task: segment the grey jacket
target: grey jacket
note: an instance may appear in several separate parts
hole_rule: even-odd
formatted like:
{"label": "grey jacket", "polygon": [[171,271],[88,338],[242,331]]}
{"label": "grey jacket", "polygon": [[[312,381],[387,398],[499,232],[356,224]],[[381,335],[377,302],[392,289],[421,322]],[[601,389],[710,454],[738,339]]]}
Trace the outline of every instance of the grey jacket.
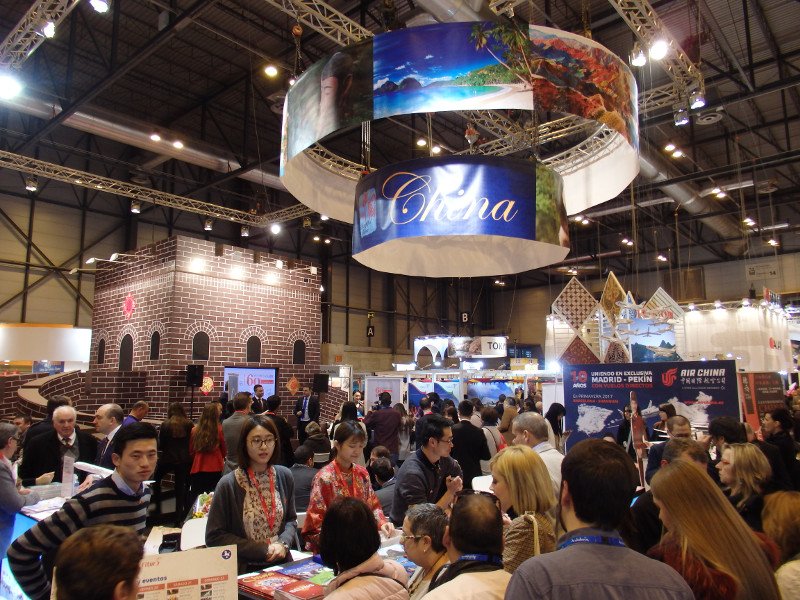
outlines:
{"label": "grey jacket", "polygon": [[242,429],[249,416],[240,412],[235,412],[221,423],[227,451],[223,473],[224,475],[234,470],[238,465],[238,447]]}
{"label": "grey jacket", "polygon": [[[235,473],[231,472],[223,476],[217,485],[209,513],[205,536],[206,546],[223,546],[233,544],[237,546],[240,573],[248,563],[263,563],[266,559],[269,544],[249,540],[246,536],[243,521],[243,505],[246,491],[238,485],[235,478]],[[289,469],[280,465],[274,465],[277,491],[283,504],[284,514],[280,529],[279,539],[288,546],[292,546],[297,528],[294,495],[294,481]]]}
{"label": "grey jacket", "polygon": [[0,556],[4,556],[11,541],[16,514],[24,506],[31,505],[39,502],[39,495],[34,491],[27,495],[21,495],[14,482],[11,471],[5,463],[0,463]]}

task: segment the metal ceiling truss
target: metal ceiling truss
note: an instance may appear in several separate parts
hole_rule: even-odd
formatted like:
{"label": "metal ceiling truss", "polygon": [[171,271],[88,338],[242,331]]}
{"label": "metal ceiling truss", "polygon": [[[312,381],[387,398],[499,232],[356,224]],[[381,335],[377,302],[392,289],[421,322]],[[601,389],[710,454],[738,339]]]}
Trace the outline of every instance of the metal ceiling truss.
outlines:
{"label": "metal ceiling truss", "polygon": [[62,166],[6,151],[0,150],[0,168],[7,168],[31,175],[39,176],[69,184],[149,203],[190,212],[208,217],[256,227],[264,227],[274,223],[288,222],[315,212],[302,204],[298,204],[266,214],[255,214],[165,192]]}
{"label": "metal ceiling truss", "polygon": [[310,28],[339,45],[345,45],[363,40],[373,36],[372,32],[349,18],[321,0],[264,0],[267,4],[296,19],[296,21]]}
{"label": "metal ceiling truss", "polygon": [[52,22],[57,29],[60,24],[77,5],[80,0],[39,0],[32,5],[16,26],[6,37],[0,46],[0,67],[19,69],[24,62],[38,47],[46,39],[41,30],[48,22]]}

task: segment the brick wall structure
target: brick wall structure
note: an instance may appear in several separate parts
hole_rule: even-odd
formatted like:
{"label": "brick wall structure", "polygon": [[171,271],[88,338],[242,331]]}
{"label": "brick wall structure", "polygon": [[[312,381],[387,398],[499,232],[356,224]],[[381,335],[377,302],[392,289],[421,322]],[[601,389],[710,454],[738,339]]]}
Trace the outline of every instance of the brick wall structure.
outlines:
{"label": "brick wall structure", "polygon": [[[297,396],[292,396],[285,386],[295,376],[301,385],[310,385],[320,366],[320,275],[311,273],[312,262],[283,260],[285,268],[277,269],[278,256],[186,237],[176,236],[139,249],[113,262],[101,262],[96,273],[90,366],[86,379],[86,398],[92,406],[114,401],[126,408],[137,399],[146,399],[151,404],[151,418],[164,416],[169,402],[182,401],[188,410],[191,389],[185,385],[187,364],[202,364],[214,387],[205,395],[198,389],[195,393],[195,416],[204,402],[218,397],[223,387],[224,366],[278,367],[277,392],[284,400],[280,411],[289,415]],[[192,356],[193,337],[202,331],[210,340],[208,360],[195,360]],[[261,361],[247,363],[247,341],[255,335],[261,342]],[[121,345],[133,342],[133,363],[120,370]],[[293,364],[293,348],[296,340],[305,342],[305,364]],[[332,409],[334,399],[321,397],[323,418],[336,414],[338,404]],[[160,340],[159,354],[151,356],[151,346],[155,333]]]}

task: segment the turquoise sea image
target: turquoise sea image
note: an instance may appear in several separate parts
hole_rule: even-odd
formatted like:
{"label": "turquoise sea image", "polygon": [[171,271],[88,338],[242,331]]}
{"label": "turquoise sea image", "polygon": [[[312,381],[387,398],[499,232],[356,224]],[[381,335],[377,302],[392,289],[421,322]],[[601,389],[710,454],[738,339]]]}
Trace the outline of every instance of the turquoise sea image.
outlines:
{"label": "turquoise sea image", "polygon": [[374,96],[373,103],[375,118],[380,118],[392,115],[420,112],[431,112],[451,110],[454,103],[460,101],[498,92],[502,90],[502,86],[435,86],[437,87],[408,90],[401,90]]}

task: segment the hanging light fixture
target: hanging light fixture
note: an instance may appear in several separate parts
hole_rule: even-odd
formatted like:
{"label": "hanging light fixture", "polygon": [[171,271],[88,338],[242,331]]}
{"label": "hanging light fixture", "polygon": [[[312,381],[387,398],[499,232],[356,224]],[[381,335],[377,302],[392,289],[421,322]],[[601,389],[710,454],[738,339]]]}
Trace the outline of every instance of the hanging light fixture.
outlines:
{"label": "hanging light fixture", "polygon": [[212,231],[213,229],[213,219],[209,218],[206,218],[204,224],[204,230],[207,231]]}
{"label": "hanging light fixture", "polygon": [[25,189],[30,192],[36,192],[38,188],[38,181],[36,176],[31,175],[26,177],[25,182]]}
{"label": "hanging light fixture", "polygon": [[49,21],[42,27],[41,32],[43,36],[49,39],[53,38],[55,35],[56,29],[54,21]]}
{"label": "hanging light fixture", "polygon": [[0,99],[8,100],[14,98],[22,92],[23,86],[20,80],[9,70],[0,70]]}
{"label": "hanging light fixture", "polygon": [[694,110],[697,109],[703,108],[706,104],[704,91],[701,87],[691,93],[689,97],[689,102],[690,108]]}
{"label": "hanging light fixture", "polygon": [[281,225],[278,223],[274,223],[270,226],[270,230],[273,235],[276,235],[280,233],[281,229]]}
{"label": "hanging light fixture", "polygon": [[676,106],[674,109],[674,124],[677,126],[681,126],[685,125],[689,123],[689,117],[688,112],[686,108],[682,106]]}
{"label": "hanging light fixture", "polygon": [[272,78],[276,77],[278,73],[278,69],[274,65],[270,64],[266,66],[265,65],[264,71],[265,75],[266,75],[271,78]]}
{"label": "hanging light fixture", "polygon": [[646,65],[647,59],[645,55],[639,42],[638,41],[634,42],[632,51],[630,55],[630,65],[637,67],[642,67]]}
{"label": "hanging light fixture", "polygon": [[476,143],[479,137],[479,133],[475,128],[472,122],[468,122],[465,131],[464,136],[467,141],[471,147]]}
{"label": "hanging light fixture", "polygon": [[101,14],[105,13],[109,10],[110,6],[110,0],[90,0],[90,4],[96,12]]}
{"label": "hanging light fixture", "polygon": [[138,214],[141,212],[141,202],[138,200],[132,200],[131,202],[130,209],[131,213]]}
{"label": "hanging light fixture", "polygon": [[241,225],[240,236],[243,237],[249,237],[250,233],[249,230],[249,226],[245,225]]}
{"label": "hanging light fixture", "polygon": [[666,57],[669,50],[669,45],[667,41],[662,38],[658,38],[651,43],[649,51],[649,55],[650,59],[659,61]]}

